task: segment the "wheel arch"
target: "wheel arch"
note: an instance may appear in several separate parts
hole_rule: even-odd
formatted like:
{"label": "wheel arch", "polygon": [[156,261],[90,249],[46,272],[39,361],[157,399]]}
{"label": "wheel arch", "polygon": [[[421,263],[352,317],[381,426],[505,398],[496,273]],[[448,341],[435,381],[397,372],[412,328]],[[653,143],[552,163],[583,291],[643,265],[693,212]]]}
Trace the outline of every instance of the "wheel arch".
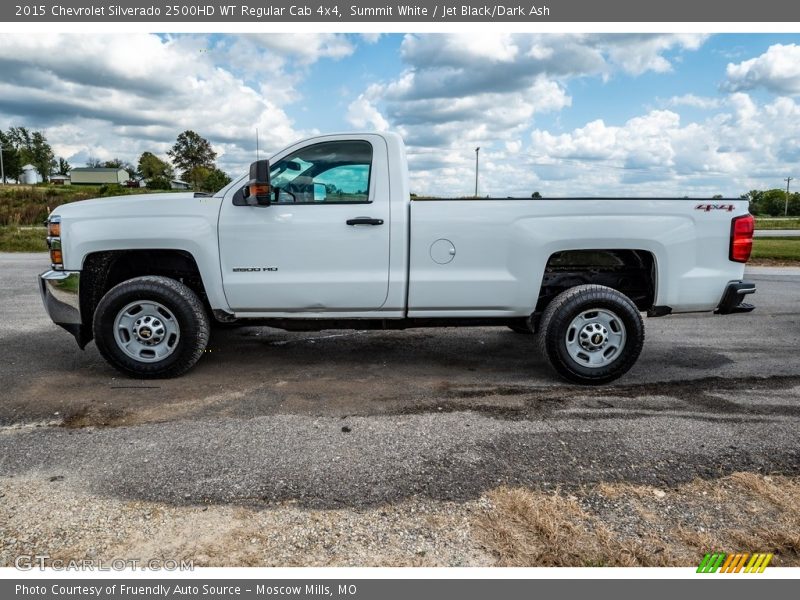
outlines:
{"label": "wheel arch", "polygon": [[79,290],[81,324],[78,342],[81,349],[93,339],[92,324],[94,313],[102,297],[112,288],[122,282],[136,277],[148,275],[169,277],[187,285],[200,298],[209,314],[213,314],[209,302],[205,284],[196,259],[190,252],[184,250],[152,248],[147,249],[98,251],[85,255],[83,262]]}
{"label": "wheel arch", "polygon": [[655,254],[649,250],[642,249],[608,248],[596,249],[572,249],[553,252],[549,257],[545,265],[534,315],[540,315],[554,298],[567,289],[580,285],[595,284],[612,288],[628,296],[641,311],[645,311],[653,307],[657,296],[658,274],[657,260]]}

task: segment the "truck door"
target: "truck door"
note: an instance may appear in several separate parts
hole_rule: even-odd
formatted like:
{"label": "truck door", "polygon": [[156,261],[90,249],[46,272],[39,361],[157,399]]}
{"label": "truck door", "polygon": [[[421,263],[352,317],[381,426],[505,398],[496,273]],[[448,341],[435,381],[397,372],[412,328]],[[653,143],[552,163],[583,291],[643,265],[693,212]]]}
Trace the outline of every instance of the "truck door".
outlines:
{"label": "truck door", "polygon": [[271,161],[270,169],[273,203],[269,206],[238,205],[234,198],[240,191],[231,192],[225,199],[219,221],[220,258],[225,295],[232,309],[244,312],[350,312],[378,310],[386,301],[389,280],[390,212],[386,142],[379,136],[340,136],[334,139],[306,142]]}

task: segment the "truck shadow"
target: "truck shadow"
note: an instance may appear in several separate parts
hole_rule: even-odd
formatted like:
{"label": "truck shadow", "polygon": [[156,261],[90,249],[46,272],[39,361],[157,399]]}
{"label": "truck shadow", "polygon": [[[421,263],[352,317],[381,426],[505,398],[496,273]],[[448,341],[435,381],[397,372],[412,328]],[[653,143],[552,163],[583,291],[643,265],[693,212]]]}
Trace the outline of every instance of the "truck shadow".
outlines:
{"label": "truck shadow", "polygon": [[0,424],[41,423],[72,428],[121,426],[220,416],[238,418],[288,414],[346,417],[350,416],[401,415],[471,411],[498,418],[515,420],[558,419],[630,419],[691,412],[697,419],[754,419],[776,415],[797,415],[800,407],[781,403],[746,405],[725,400],[725,392],[745,382],[760,389],[796,385],[800,379],[708,376],[732,362],[723,354],[703,348],[683,348],[669,357],[676,362],[669,381],[653,381],[653,366],[666,358],[651,348],[628,375],[611,386],[585,387],[565,384],[552,374],[536,350],[533,336],[521,336],[502,328],[455,329],[392,331],[337,331],[292,333],[260,327],[215,330],[207,352],[195,369],[181,378],[168,380],[138,380],[121,376],[103,361],[93,344],[81,353],[66,333],[50,331],[4,338],[0,350],[0,358],[9,368],[0,373],[4,399],[0,406]]}

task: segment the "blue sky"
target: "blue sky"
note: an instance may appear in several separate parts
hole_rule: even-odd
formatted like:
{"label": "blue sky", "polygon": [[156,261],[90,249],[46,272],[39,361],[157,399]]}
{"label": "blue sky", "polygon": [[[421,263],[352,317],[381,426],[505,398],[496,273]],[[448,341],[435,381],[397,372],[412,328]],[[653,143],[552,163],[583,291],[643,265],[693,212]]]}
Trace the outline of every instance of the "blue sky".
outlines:
{"label": "blue sky", "polygon": [[243,171],[253,156],[255,128],[259,129],[262,150],[275,151],[297,138],[320,132],[387,128],[402,133],[408,144],[414,192],[443,195],[470,193],[476,145],[482,148],[481,194],[526,196],[535,190],[547,195],[738,195],[750,189],[780,186],[783,177],[800,175],[800,35],[774,34],[427,34],[307,34],[183,35],[137,33],[128,35],[72,34],[45,36],[0,35],[0,128],[19,125],[43,130],[59,155],[79,167],[89,156],[102,159],[118,157],[133,163],[145,149],[163,156],[180,131],[193,129],[210,140],[219,154],[218,164],[233,176]]}

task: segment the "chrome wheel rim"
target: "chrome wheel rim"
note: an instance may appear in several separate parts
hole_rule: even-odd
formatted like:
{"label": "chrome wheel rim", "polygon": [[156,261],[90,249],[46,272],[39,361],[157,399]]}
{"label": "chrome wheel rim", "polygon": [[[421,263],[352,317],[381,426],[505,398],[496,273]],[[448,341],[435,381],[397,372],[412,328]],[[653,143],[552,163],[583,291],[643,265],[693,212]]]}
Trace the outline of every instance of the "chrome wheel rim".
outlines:
{"label": "chrome wheel rim", "polygon": [[614,312],[604,309],[590,309],[582,312],[574,318],[567,329],[565,339],[567,352],[576,363],[589,368],[602,368],[612,363],[623,351],[626,341],[626,330],[623,322]]}
{"label": "chrome wheel rim", "polygon": [[148,300],[142,300],[129,303],[117,313],[114,323],[114,336],[117,346],[128,356],[138,361],[147,363],[158,362],[168,357],[176,350],[180,336],[180,327],[174,314],[166,307],[160,303]]}

